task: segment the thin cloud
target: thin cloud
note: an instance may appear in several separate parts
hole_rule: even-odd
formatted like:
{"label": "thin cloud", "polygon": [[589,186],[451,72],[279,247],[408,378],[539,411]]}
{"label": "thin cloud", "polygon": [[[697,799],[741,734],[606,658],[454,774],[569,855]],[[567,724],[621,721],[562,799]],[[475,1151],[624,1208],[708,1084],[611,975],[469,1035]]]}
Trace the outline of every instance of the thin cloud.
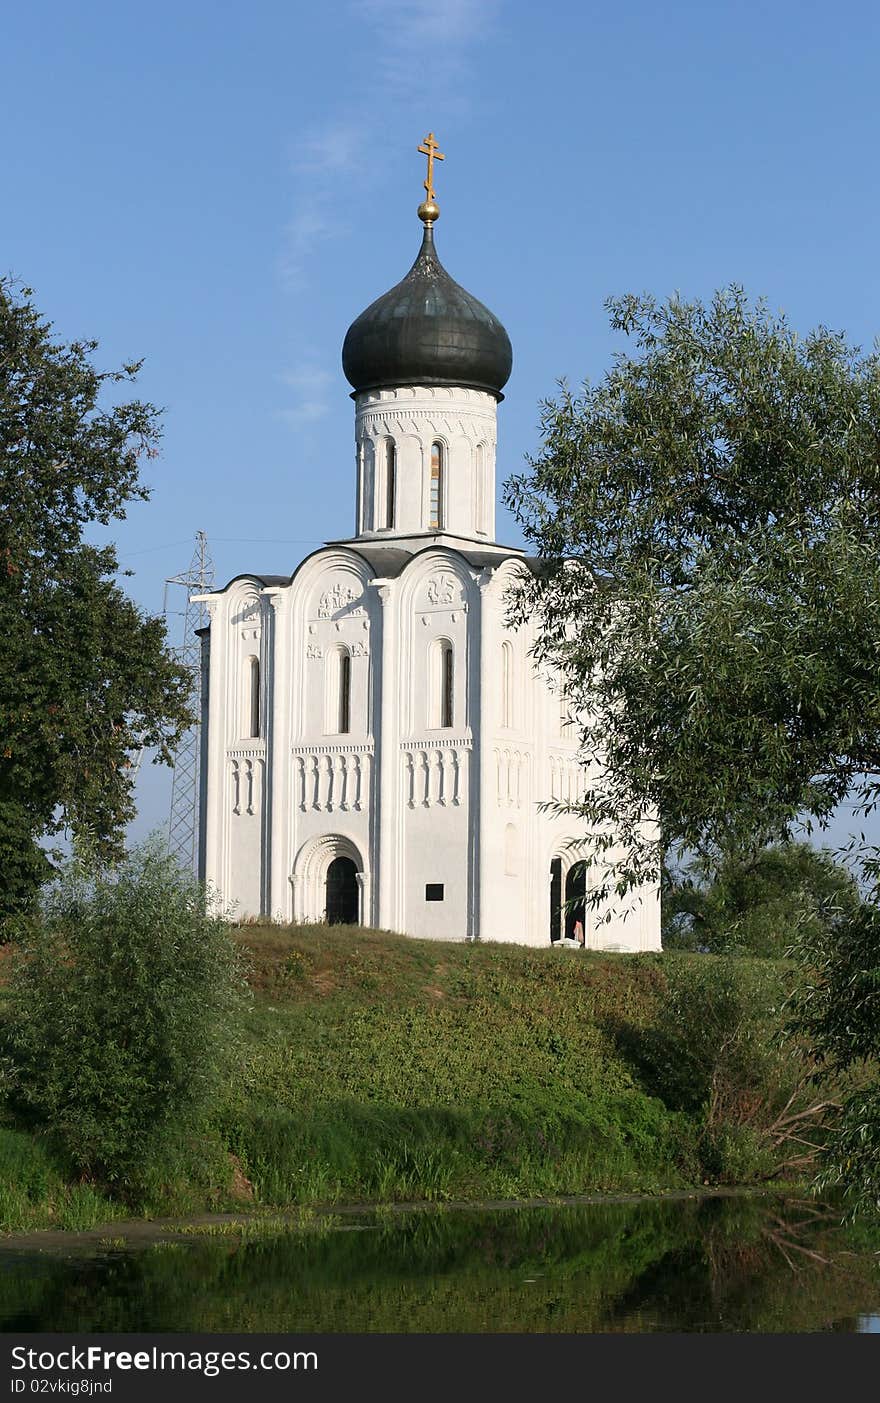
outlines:
{"label": "thin cloud", "polygon": [[348,172],[355,166],[357,154],[362,141],[362,128],[355,123],[334,122],[321,129],[312,130],[294,150],[291,161],[294,171],[331,173]]}
{"label": "thin cloud", "polygon": [[499,7],[498,0],[418,0],[354,0],[353,11],[381,29],[384,43],[399,48],[409,49],[426,44],[435,44],[464,46],[484,37],[494,24]]}
{"label": "thin cloud", "polygon": [[281,372],[277,378],[294,392],[295,403],[277,411],[277,417],[295,427],[318,420],[329,412],[329,390],[334,378],[329,372],[315,365],[301,365],[293,369]]}
{"label": "thin cloud", "polygon": [[337,228],[326,212],[327,196],[321,192],[309,191],[302,194],[297,209],[285,227],[283,245],[280,261],[280,272],[282,281],[288,290],[295,290],[303,285],[306,266],[315,247],[336,232]]}
{"label": "thin cloud", "polygon": [[450,87],[464,78],[468,70],[466,49],[488,36],[494,26],[500,9],[500,0],[437,0],[353,0],[353,12],[375,30],[380,42],[376,58],[385,80],[390,81],[401,95],[423,89],[426,73],[443,71],[444,105],[456,99]]}

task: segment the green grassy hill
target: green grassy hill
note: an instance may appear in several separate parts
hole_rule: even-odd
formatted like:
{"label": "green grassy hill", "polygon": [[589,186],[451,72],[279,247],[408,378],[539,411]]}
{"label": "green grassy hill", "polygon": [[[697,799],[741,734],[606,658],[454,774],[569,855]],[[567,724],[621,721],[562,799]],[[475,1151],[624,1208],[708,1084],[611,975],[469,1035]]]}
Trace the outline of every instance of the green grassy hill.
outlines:
{"label": "green grassy hill", "polygon": [[496,1198],[671,1187],[712,1178],[734,1180],[771,1171],[761,1129],[791,1090],[793,1068],[778,1052],[778,1008],[784,993],[785,967],[766,961],[718,960],[697,956],[603,956],[559,949],[421,941],[355,928],[241,928],[241,938],[251,957],[254,998],[239,1080],[220,1119],[222,1133],[261,1200],[273,1204],[357,1199]]}
{"label": "green grassy hill", "polygon": [[[244,1199],[272,1207],[335,1202],[522,1198],[620,1190],[653,1191],[704,1182],[750,1182],[769,1176],[787,1156],[773,1125],[797,1083],[798,1063],[779,1044],[779,1023],[788,970],[779,962],[686,955],[605,956],[571,950],[421,941],[358,928],[243,926],[237,932],[250,960],[253,1001],[240,1032],[235,1074],[203,1135],[185,1151],[175,1175],[140,1187],[137,1207],[146,1212],[192,1211]],[[63,1172],[19,1126],[0,1131],[0,1227],[56,1220],[80,1226],[110,1210],[89,1185],[65,1185]]]}

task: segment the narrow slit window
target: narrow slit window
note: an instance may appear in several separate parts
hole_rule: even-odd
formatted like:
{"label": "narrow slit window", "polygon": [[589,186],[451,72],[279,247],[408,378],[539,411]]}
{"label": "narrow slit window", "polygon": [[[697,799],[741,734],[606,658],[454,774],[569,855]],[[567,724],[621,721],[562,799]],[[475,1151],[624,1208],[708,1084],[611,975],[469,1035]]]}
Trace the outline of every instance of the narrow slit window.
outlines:
{"label": "narrow slit window", "polygon": [[559,733],[561,738],[568,739],[571,737],[571,713],[569,699],[564,691],[560,691],[559,696]]}
{"label": "narrow slit window", "polygon": [[385,528],[393,528],[395,524],[396,478],[396,446],[390,441],[386,441],[385,508]]}
{"label": "narrow slit window", "polygon": [[443,528],[443,484],[444,454],[442,444],[434,442],[431,448],[431,469],[430,486],[429,525],[431,529],[439,530]]}
{"label": "narrow slit window", "polygon": [[346,651],[342,651],[339,658],[339,695],[338,718],[338,730],[340,734],[346,734],[350,732],[351,709],[351,655]]}
{"label": "narrow slit window", "polygon": [[501,727],[508,728],[512,726],[513,690],[513,661],[512,646],[509,641],[503,641],[501,649],[501,685],[502,689],[501,708]]}
{"label": "narrow slit window", "polygon": [[248,728],[247,735],[251,738],[258,738],[260,734],[260,672],[259,661],[256,657],[252,656],[247,659],[246,688]]}
{"label": "narrow slit window", "polygon": [[371,440],[366,439],[363,445],[360,489],[361,497],[363,530],[369,529],[377,524],[379,508],[376,498],[376,455],[374,446]]}
{"label": "narrow slit window", "polygon": [[454,674],[453,651],[451,643],[442,644],[441,659],[441,727],[450,728],[454,725]]}
{"label": "narrow slit window", "polygon": [[480,534],[487,534],[486,517],[485,447],[480,443],[475,450],[475,519],[476,531]]}

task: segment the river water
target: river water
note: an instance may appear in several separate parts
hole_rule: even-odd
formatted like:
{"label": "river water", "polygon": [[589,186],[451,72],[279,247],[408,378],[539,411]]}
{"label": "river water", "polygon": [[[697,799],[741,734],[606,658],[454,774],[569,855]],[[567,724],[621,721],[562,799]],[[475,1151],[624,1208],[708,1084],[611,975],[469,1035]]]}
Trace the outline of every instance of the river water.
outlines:
{"label": "river water", "polygon": [[259,1235],[184,1233],[176,1240],[129,1244],[111,1238],[89,1246],[72,1242],[45,1251],[5,1244],[0,1251],[0,1329],[7,1331],[451,1332],[862,1331],[880,1330],[880,1235],[840,1228],[834,1214],[809,1200],[733,1196],[563,1206],[332,1214],[290,1232],[261,1228]]}

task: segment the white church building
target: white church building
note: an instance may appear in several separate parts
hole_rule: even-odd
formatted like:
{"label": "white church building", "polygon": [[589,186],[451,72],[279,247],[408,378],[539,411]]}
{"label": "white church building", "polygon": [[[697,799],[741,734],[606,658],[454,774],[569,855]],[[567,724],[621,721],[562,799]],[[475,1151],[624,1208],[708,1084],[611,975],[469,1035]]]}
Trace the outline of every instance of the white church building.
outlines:
{"label": "white church building", "polygon": [[237,916],[266,915],[282,921],[356,923],[423,937],[542,944],[582,935],[587,948],[659,950],[659,896],[651,890],[628,913],[596,912],[583,900],[589,875],[578,855],[579,819],[542,806],[577,799],[582,780],[577,737],[560,696],[530,661],[531,630],[507,625],[505,597],[511,582],[534,565],[522,551],[495,542],[496,412],[512,367],[511,342],[497,317],[449,277],[435,252],[432,162],[439,154],[430,136],[421,249],[407,276],[353,321],[341,354],[355,406],[355,536],[330,542],[304,560],[289,578],[244,573],[205,598],[210,622],[203,635],[200,867],[203,877]]}

